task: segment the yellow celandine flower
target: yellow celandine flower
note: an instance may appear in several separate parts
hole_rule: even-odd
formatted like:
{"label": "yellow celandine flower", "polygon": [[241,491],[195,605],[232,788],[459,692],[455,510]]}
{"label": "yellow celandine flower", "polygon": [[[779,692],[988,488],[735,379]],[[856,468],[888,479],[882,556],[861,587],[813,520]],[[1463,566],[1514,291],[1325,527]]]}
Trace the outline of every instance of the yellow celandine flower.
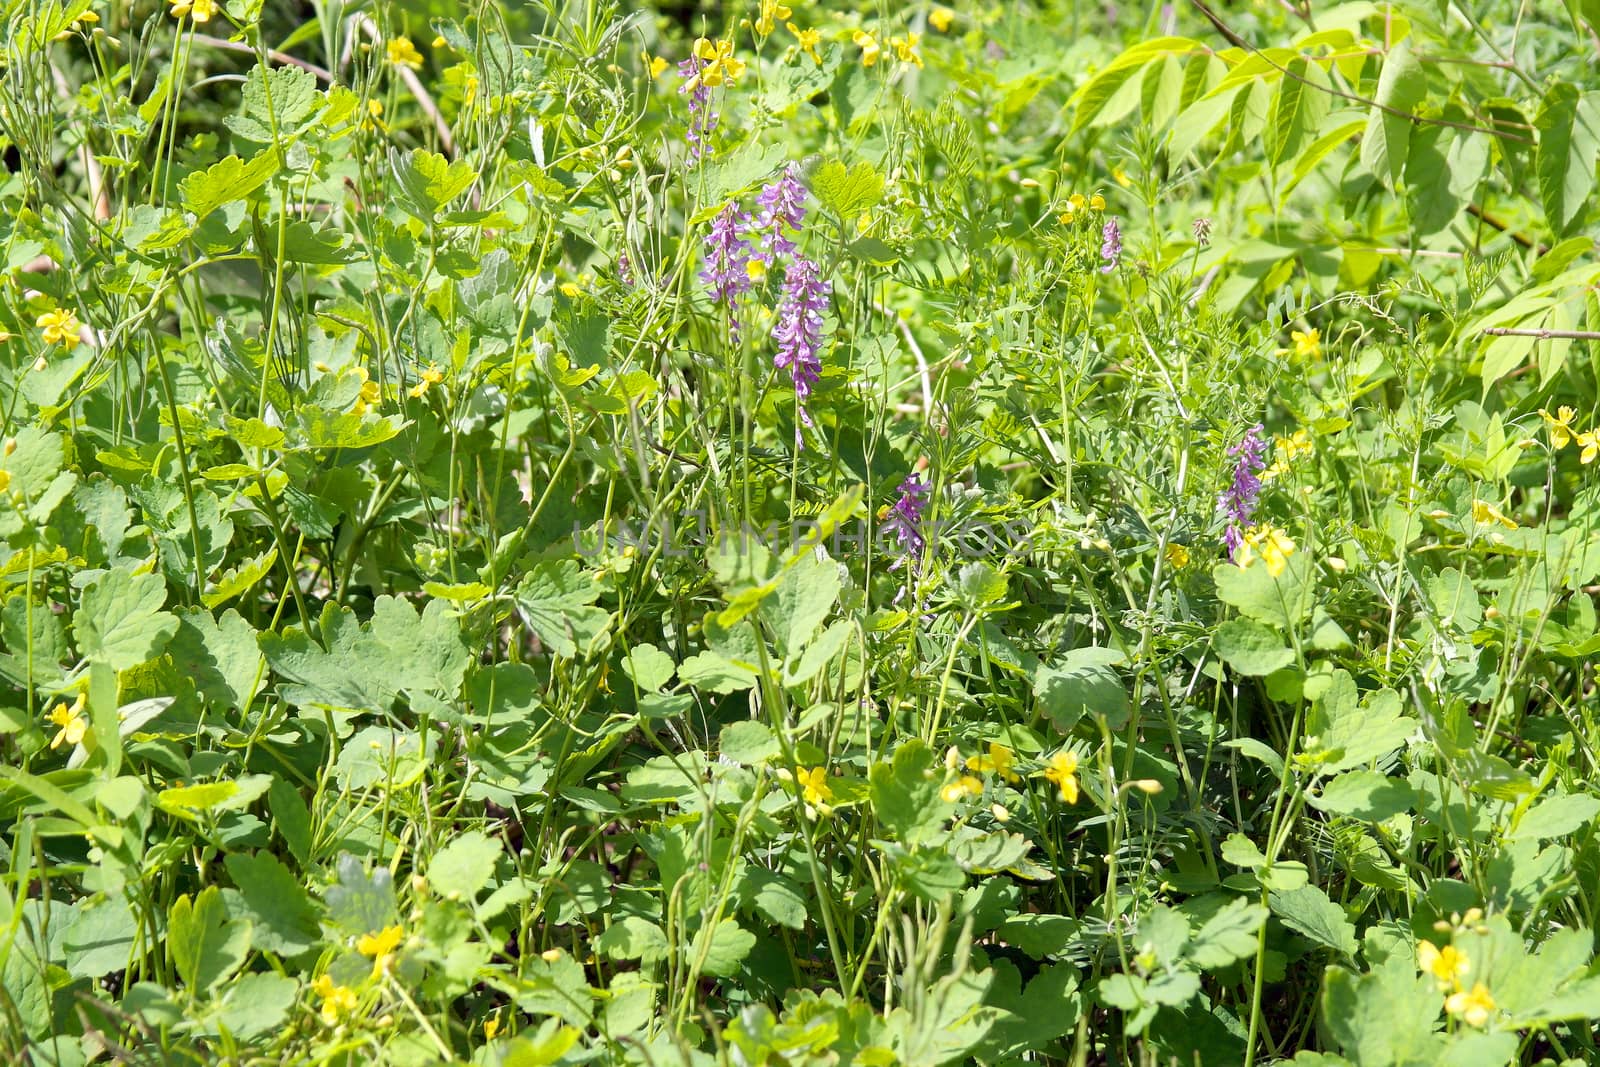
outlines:
{"label": "yellow celandine flower", "polygon": [[431,364],[428,368],[422,371],[418,383],[408,390],[408,395],[413,398],[422,398],[432,386],[440,384],[444,379],[444,373],[438,369],[436,365]]}
{"label": "yellow celandine flower", "polygon": [[1058,219],[1063,225],[1068,225],[1076,221],[1079,215],[1085,210],[1089,203],[1088,199],[1081,194],[1074,193],[1069,197]]}
{"label": "yellow celandine flower", "polygon": [[1287,536],[1286,532],[1269,524],[1265,524],[1246,531],[1235,560],[1241,569],[1249,568],[1258,557],[1265,562],[1269,575],[1274,578],[1280,576],[1286,568],[1288,559],[1296,550],[1296,543]]}
{"label": "yellow celandine flower", "polygon": [[1119,186],[1126,188],[1132,186],[1132,180],[1122,167],[1118,166],[1113,169],[1112,176]]}
{"label": "yellow celandine flower", "polygon": [[1474,499],[1471,511],[1474,522],[1481,525],[1488,525],[1499,524],[1507,529],[1514,530],[1518,528],[1518,524],[1493,505],[1485,501]]}
{"label": "yellow celandine flower", "polygon": [[486,1019],[483,1025],[484,1035],[486,1040],[492,1040],[496,1035],[500,1028],[500,1023],[498,1015],[493,1015]]}
{"label": "yellow celandine flower", "polygon": [[0,494],[9,489],[11,479],[11,475],[9,471],[0,470]]}
{"label": "yellow celandine flower", "polygon": [[1079,763],[1077,755],[1070,751],[1061,751],[1052,756],[1041,776],[1058,786],[1061,798],[1067,804],[1076,804],[1080,794],[1077,772]]}
{"label": "yellow celandine flower", "polygon": [[806,803],[815,806],[819,806],[833,799],[833,793],[827,781],[828,776],[826,767],[818,766],[808,770],[803,768],[797,770],[796,776],[802,787],[803,797]]}
{"label": "yellow celandine flower", "polygon": [[371,381],[365,368],[357,367],[354,372],[362,379],[361,390],[350,410],[353,415],[364,415],[381,400],[381,392],[378,384]]}
{"label": "yellow celandine flower", "polygon": [[1088,203],[1091,210],[1098,212],[1104,212],[1106,203],[1102,195],[1097,193],[1090,196]]}
{"label": "yellow celandine flower", "polygon": [[100,22],[98,14],[92,10],[86,10],[69,21],[67,29],[56,35],[53,40],[60,41],[68,39],[73,31]]}
{"label": "yellow celandine flower", "polygon": [[671,66],[668,60],[661,56],[652,57],[647,54],[643,54],[650,77],[654,79],[658,78]]}
{"label": "yellow celandine flower", "polygon": [[734,84],[745,72],[747,63],[733,55],[733,43],[729,40],[712,41],[703,37],[696,40],[693,47],[693,55],[703,63],[700,70],[686,85],[686,89],[692,91],[699,83],[709,87],[718,87],[725,83]]}
{"label": "yellow celandine flower", "polygon": [[359,953],[374,959],[372,977],[376,978],[387,971],[404,936],[402,928],[397,925],[385,928],[376,934],[365,934],[357,940],[356,948]]}
{"label": "yellow celandine flower", "polygon": [[390,64],[409,67],[414,70],[420,70],[423,64],[423,57],[409,38],[404,36],[400,36],[389,40],[385,47],[386,59]]}
{"label": "yellow celandine flower", "polygon": [[354,992],[346,986],[335,985],[331,976],[324,974],[313,983],[312,989],[321,999],[320,1014],[324,1023],[329,1026],[335,1026],[339,1021],[341,1016],[354,1011],[359,1004]]}
{"label": "yellow celandine flower", "polygon": [[450,47],[448,41],[441,35],[437,35],[430,43],[430,47],[437,49],[442,49]]}
{"label": "yellow celandine flower", "polygon": [[889,43],[894,50],[898,61],[905,64],[911,64],[922,70],[924,64],[922,58],[916,50],[917,46],[920,42],[920,35],[915,33],[910,33],[904,38],[896,36],[889,39]]}
{"label": "yellow celandine flower", "polygon": [[788,6],[775,0],[761,0],[759,16],[755,23],[755,30],[762,36],[767,36],[774,32],[777,18],[786,20],[791,17],[792,11]]}
{"label": "yellow celandine flower", "polygon": [[1551,438],[1552,447],[1557,450],[1563,449],[1573,440],[1577,433],[1570,424],[1577,413],[1569,406],[1560,406],[1554,417],[1545,409],[1539,409],[1539,414],[1545,422]]}
{"label": "yellow celandine flower", "polygon": [[1600,429],[1591,429],[1585,432],[1576,434],[1573,439],[1581,449],[1580,462],[1586,465],[1594,461],[1600,454]]}
{"label": "yellow celandine flower", "polygon": [[1302,358],[1317,358],[1321,356],[1320,333],[1319,329],[1313,329],[1304,332],[1292,330],[1291,337],[1296,355]]}
{"label": "yellow celandine flower", "polygon": [[786,24],[787,30],[796,36],[800,50],[811,57],[817,65],[821,66],[822,60],[816,49],[821,40],[820,31],[815,29],[800,30],[792,21]]}
{"label": "yellow celandine flower", "polygon": [[951,9],[941,6],[934,6],[928,17],[928,21],[938,31],[942,33],[948,32],[953,21],[954,13]]}
{"label": "yellow celandine flower", "polygon": [[994,742],[989,742],[987,754],[969,757],[966,761],[967,768],[982,773],[993,773],[1009,782],[1016,782],[1020,780],[1012,769],[1014,757],[1012,752],[1007,746]]}
{"label": "yellow celandine flower", "polygon": [[1470,970],[1470,960],[1451,944],[1441,949],[1425,939],[1419,943],[1417,953],[1418,965],[1420,970],[1433,976],[1441,989],[1460,988],[1460,978]]}
{"label": "yellow celandine flower", "polygon": [[1288,472],[1293,461],[1298,457],[1315,451],[1308,431],[1301,429],[1289,437],[1274,435],[1274,462],[1260,474],[1260,480],[1264,483],[1270,482]]}
{"label": "yellow celandine flower", "polygon": [[216,0],[169,0],[172,16],[180,19],[187,16],[195,23],[204,23],[210,20],[220,7]]}
{"label": "yellow celandine flower", "polygon": [[983,784],[981,780],[971,775],[963,775],[954,781],[944,786],[940,793],[941,799],[948,803],[954,803],[966,796],[979,797],[983,791]]}
{"label": "yellow celandine flower", "polygon": [[861,62],[864,67],[871,67],[875,65],[882,53],[882,48],[874,35],[865,30],[857,29],[852,36],[852,42],[862,49]]}
{"label": "yellow celandine flower", "polygon": [[1496,1007],[1496,1003],[1482,981],[1475,983],[1470,991],[1459,991],[1452,994],[1445,1001],[1445,1011],[1451,1015],[1459,1017],[1469,1025],[1475,1027],[1483,1027]]}
{"label": "yellow celandine flower", "polygon": [[397,949],[403,939],[403,929],[396,924],[385,928],[375,934],[364,934],[357,941],[356,950],[363,955],[375,958],[391,954]]}
{"label": "yellow celandine flower", "polygon": [[1167,562],[1176,569],[1181,569],[1188,566],[1191,560],[1191,554],[1185,545],[1174,542],[1168,544],[1165,551],[1165,557]]}
{"label": "yellow celandine flower", "polygon": [[59,344],[69,352],[81,342],[82,325],[75,312],[70,309],[58,308],[40,315],[36,318],[36,325],[40,330],[45,344]]}
{"label": "yellow celandine flower", "polygon": [[88,724],[83,712],[86,702],[86,694],[80,693],[72,705],[58,704],[48,715],[48,721],[59,728],[50,744],[52,751],[64,744],[77,745],[82,741],[87,731]]}

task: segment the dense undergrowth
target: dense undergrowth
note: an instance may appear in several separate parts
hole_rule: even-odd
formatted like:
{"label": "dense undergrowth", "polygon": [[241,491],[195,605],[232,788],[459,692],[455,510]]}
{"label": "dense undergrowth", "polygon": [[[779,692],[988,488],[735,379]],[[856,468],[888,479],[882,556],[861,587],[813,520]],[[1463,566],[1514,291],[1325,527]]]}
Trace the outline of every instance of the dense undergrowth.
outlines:
{"label": "dense undergrowth", "polygon": [[1592,0],[835,6],[620,10],[606,3],[12,1],[4,29],[0,438],[0,1052],[27,1063],[929,1064],[1522,1064],[1596,1061],[1598,632],[1600,10]]}

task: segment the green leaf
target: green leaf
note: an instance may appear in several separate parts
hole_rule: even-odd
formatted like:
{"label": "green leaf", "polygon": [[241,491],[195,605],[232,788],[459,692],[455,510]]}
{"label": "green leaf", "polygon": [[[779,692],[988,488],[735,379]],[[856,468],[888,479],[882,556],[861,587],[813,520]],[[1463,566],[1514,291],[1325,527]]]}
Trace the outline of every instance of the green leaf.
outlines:
{"label": "green leaf", "polygon": [[670,656],[650,644],[639,644],[630,649],[621,664],[623,671],[641,689],[652,692],[658,692],[671,681],[676,666]]}
{"label": "green leaf", "polygon": [[1243,676],[1261,677],[1294,663],[1296,658],[1294,651],[1286,646],[1277,632],[1250,619],[1230,619],[1219,627],[1216,634],[1216,647],[1219,654],[1232,669]]}
{"label": "green leaf", "polygon": [[1584,210],[1595,187],[1597,158],[1600,154],[1600,92],[1581,93],[1571,82],[1553,80],[1534,124],[1539,131],[1536,166],[1541,196],[1549,227],[1558,235],[1566,232]]}
{"label": "green leaf", "polygon": [[126,901],[119,897],[107,899],[83,908],[65,932],[65,959],[68,973],[77,978],[99,978],[128,967],[133,960],[138,931],[138,923]]}
{"label": "green leaf", "polygon": [[375,599],[370,624],[361,627],[353,610],[327,603],[319,621],[321,644],[299,630],[260,633],[257,643],[275,672],[291,685],[280,685],[279,692],[296,705],[322,705],[363,710],[388,707],[400,691],[451,699],[457,696],[472,656],[462,639],[460,621],[447,601],[433,600],[420,612],[406,599],[385,595]]}
{"label": "green leaf", "polygon": [[78,609],[73,618],[74,633],[81,653],[90,661],[103,663],[118,671],[144,663],[158,654],[177,629],[178,619],[161,609],[166,597],[165,584],[159,576],[151,574],[136,575],[123,567],[102,574],[85,589]]}
{"label": "green leaf", "polygon": [[348,411],[329,411],[313,407],[302,407],[296,411],[292,427],[295,432],[294,442],[296,447],[310,449],[357,449],[373,447],[397,436],[405,427],[406,421],[398,415],[379,416],[371,413],[359,414]]}
{"label": "green leaf", "polygon": [[[1389,777],[1372,771],[1356,770],[1338,776],[1326,784],[1320,795],[1308,796],[1308,803],[1319,810],[1369,822],[1379,822],[1412,808],[1416,800],[1413,788],[1403,779]],[[1600,810],[1600,801],[1595,806]]]}
{"label": "green leaf", "polygon": [[489,883],[503,848],[501,840],[489,837],[480,831],[469,831],[455,837],[434,855],[428,866],[427,876],[432,890],[447,899],[458,899],[470,901]]}
{"label": "green leaf", "polygon": [[639,916],[626,915],[615,920],[594,942],[595,950],[609,959],[638,960],[647,965],[665,959],[670,951],[666,937],[659,926]]}
{"label": "green leaf", "polygon": [[309,811],[293,785],[281,778],[276,778],[269,787],[268,804],[278,833],[293,856],[304,866],[311,860],[312,831]]}
{"label": "green leaf", "polygon": [[206,992],[225,980],[242,964],[250,946],[251,928],[247,922],[232,920],[227,915],[220,890],[215,886],[209,886],[193,898],[186,894],[176,900],[168,914],[166,946],[178,973],[189,987],[196,992]]}
{"label": "green leaf", "polygon": [[258,65],[250,68],[245,78],[241,96],[241,113],[227,117],[225,123],[237,136],[262,144],[280,143],[307,125],[321,103],[316,87],[316,77],[310,72],[292,65],[273,67]]}
{"label": "green leaf", "polygon": [[678,666],[678,676],[682,683],[696,689],[725,694],[749,688],[755,683],[757,672],[752,668],[732,662],[715,652],[706,651],[687,658]]}
{"label": "green leaf", "polygon": [[1258,946],[1258,933],[1268,914],[1266,908],[1244,898],[1236,898],[1219,910],[1192,935],[1184,954],[1195,966],[1203,970],[1213,970],[1254,954]]}
{"label": "green leaf", "polygon": [[[734,919],[725,918],[709,931],[702,931],[698,940],[709,937],[709,945],[704,957],[703,970],[705,974],[718,977],[728,977],[737,973],[740,964],[756,945],[756,934],[742,928]],[[694,946],[685,945],[686,952],[697,953],[700,947],[697,942]]]}
{"label": "green leaf", "polygon": [[442,155],[418,148],[405,156],[394,150],[390,155],[390,165],[399,187],[397,200],[406,211],[423,222],[432,222],[440,210],[465,192],[477,178],[477,173],[465,159],[459,159],[452,162]]}
{"label": "green leaf", "polygon": [[170,814],[189,820],[196,820],[196,813],[206,814],[216,811],[234,811],[243,809],[266,792],[272,780],[271,776],[262,774],[244,776],[234,780],[224,780],[165,789],[158,794],[156,800],[157,806]]}
{"label": "green leaf", "polygon": [[821,206],[846,222],[853,222],[859,214],[877,204],[882,197],[885,181],[870,162],[859,161],[847,170],[840,160],[831,160],[819,167],[811,179],[811,191]]}
{"label": "green leaf", "polygon": [[238,565],[223,572],[201,597],[202,604],[209,609],[214,609],[224,603],[247,592],[258,584],[270,571],[277,561],[277,549],[273,545],[264,552],[241,561]]}
{"label": "green leaf", "polygon": [[1335,904],[1319,886],[1305,885],[1296,889],[1285,891],[1274,890],[1268,894],[1272,912],[1287,926],[1321,945],[1352,959],[1358,947],[1355,928],[1339,905]]}
{"label": "green leaf", "polygon": [[270,972],[257,972],[241,975],[230,985],[217,1018],[217,1026],[237,1040],[251,1040],[273,1031],[283,1024],[295,1002],[299,991],[299,985],[293,977]]}
{"label": "green leaf", "polygon": [[338,882],[326,890],[325,899],[330,919],[348,934],[364,934],[378,931],[393,923],[396,909],[392,877],[387,868],[377,866],[369,877],[365,872],[360,860],[348,853],[341,853],[336,864]]}
{"label": "green leaf", "polygon": [[936,772],[933,754],[922,741],[912,740],[904,743],[895,751],[891,762],[875,762],[869,773],[871,803],[880,823],[902,843],[915,844],[932,838],[942,825],[948,808],[939,795],[943,783],[942,776]]}
{"label": "green leaf", "polygon": [[1041,665],[1033,675],[1033,689],[1043,711],[1064,735],[1086,714],[1104,714],[1113,730],[1125,723],[1130,707],[1126,687],[1112,665],[1123,662],[1122,654],[1110,648],[1088,646],[1067,651],[1054,665]]}
{"label": "green leaf", "polygon": [[1430,974],[1419,975],[1412,956],[1400,953],[1369,973],[1358,976],[1341,966],[1330,966],[1325,973],[1321,1003],[1321,1017],[1331,1038],[1354,1062],[1365,1065],[1435,1064],[1438,1060],[1442,1038],[1434,1032],[1440,1013],[1440,999]]}
{"label": "green leaf", "polygon": [[524,578],[516,590],[516,603],[528,627],[558,656],[570,659],[578,653],[580,640],[586,645],[605,630],[610,615],[605,610],[592,606],[602,590],[591,574],[584,572],[574,560],[545,561],[535,566]]}
{"label": "green leaf", "polygon": [[301,882],[277,859],[269,853],[229,853],[223,862],[237,889],[240,904],[236,909],[230,905],[230,911],[251,921],[254,947],[286,955],[296,955],[318,944],[320,935],[317,912]]}
{"label": "green leaf", "polygon": [[1328,78],[1319,65],[1297,56],[1286,65],[1286,72],[1280,81],[1269,115],[1265,143],[1268,160],[1276,167],[1293,158],[1310,138],[1314,137],[1328,111]]}
{"label": "green leaf", "polygon": [[773,871],[751,866],[741,878],[739,889],[741,905],[745,910],[754,912],[774,923],[795,930],[803,930],[810,915],[808,898],[810,889],[803,890],[796,882]]}
{"label": "green leaf", "polygon": [[722,729],[718,744],[719,755],[725,760],[731,760],[742,765],[749,766],[777,758],[781,751],[779,744],[770,727],[758,721],[747,720],[729,724]]}
{"label": "green leaf", "polygon": [[1572,794],[1546,797],[1525,813],[1508,836],[1513,839],[1531,839],[1548,840],[1560,838],[1591,825],[1600,813],[1600,799],[1590,795]]}
{"label": "green leaf", "polygon": [[193,214],[197,223],[225,204],[244,200],[276,174],[279,164],[278,152],[274,149],[267,149],[255,156],[247,163],[235,155],[227,156],[204,171],[191,174],[182,181],[179,187],[186,210]]}
{"label": "green leaf", "polygon": [[760,146],[750,143],[738,150],[724,161],[710,168],[707,178],[706,205],[692,220],[697,223],[707,220],[722,210],[729,198],[741,193],[755,183],[771,175],[787,158],[788,150],[784,144],[776,143]]}
{"label": "green leaf", "polygon": [[1264,564],[1257,562],[1247,568],[1224,562],[1215,566],[1212,573],[1219,598],[1246,617],[1283,632],[1295,628],[1311,614],[1316,575],[1306,553],[1298,552],[1289,558],[1283,571],[1276,578],[1271,575]]}
{"label": "green leaf", "polygon": [[1375,99],[1376,103],[1399,114],[1377,108],[1372,110],[1362,141],[1360,156],[1362,162],[1371,173],[1392,183],[1400,179],[1408,155],[1412,130],[1411,115],[1426,94],[1426,73],[1413,54],[1407,40],[1401,40],[1390,49],[1380,72]]}
{"label": "green leaf", "polygon": [[358,731],[343,746],[334,767],[335,776],[345,789],[356,790],[377,786],[391,790],[408,788],[420,780],[426,768],[426,758],[421,737],[415,731],[404,731],[373,725]]}
{"label": "green leaf", "polygon": [[838,565],[830,560],[822,559],[808,552],[787,569],[780,580],[774,596],[763,604],[761,611],[776,633],[782,651],[787,655],[802,650],[832,609],[842,587]]}
{"label": "green leaf", "polygon": [[178,612],[179,625],[168,647],[168,653],[182,672],[193,680],[198,691],[212,704],[225,708],[247,708],[254,695],[253,689],[262,670],[262,656],[257,643],[257,631],[234,610],[229,609],[216,618],[208,611],[193,609]]}
{"label": "green leaf", "polygon": [[1313,702],[1312,714],[1308,717],[1304,756],[1326,773],[1364,766],[1402,746],[1418,727],[1416,720],[1401,715],[1402,703],[1398,693],[1390,689],[1378,690],[1361,699],[1353,677],[1341,667],[1332,673],[1330,684]]}

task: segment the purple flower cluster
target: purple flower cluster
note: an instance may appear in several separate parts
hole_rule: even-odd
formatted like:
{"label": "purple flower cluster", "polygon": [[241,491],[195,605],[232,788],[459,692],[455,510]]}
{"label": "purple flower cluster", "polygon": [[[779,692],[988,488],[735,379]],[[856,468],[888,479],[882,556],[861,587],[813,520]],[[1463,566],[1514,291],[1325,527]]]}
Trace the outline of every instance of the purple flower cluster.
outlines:
{"label": "purple flower cluster", "polygon": [[761,210],[755,225],[760,237],[755,257],[770,267],[780,258],[786,259],[794,255],[797,246],[787,235],[788,230],[800,231],[806,214],[805,201],[806,189],[798,179],[799,169],[797,164],[790,163],[781,178],[765,186],[755,199]]}
{"label": "purple flower cluster", "polygon": [[1102,273],[1110,274],[1119,264],[1123,249],[1121,230],[1117,218],[1111,216],[1103,225],[1101,255],[1106,264],[1101,269]]}
{"label": "purple flower cluster", "polygon": [[797,405],[796,445],[803,448],[801,425],[809,427],[812,423],[805,404],[820,376],[821,366],[820,347],[824,313],[827,309],[831,283],[821,277],[819,267],[809,259],[796,256],[786,269],[781,300],[771,335],[778,345],[773,366],[790,371]]}
{"label": "purple flower cluster", "polygon": [[790,374],[797,402],[796,446],[803,447],[802,427],[812,426],[805,404],[820,377],[823,318],[832,288],[815,262],[799,254],[795,240],[806,218],[806,189],[800,179],[798,165],[790,164],[779,178],[765,185],[755,199],[760,211],[754,220],[732,202],[712,219],[701,280],[709,289],[713,302],[727,307],[730,313],[730,338],[738,341],[738,325],[733,313],[735,300],[750,289],[763,270],[752,268],[758,263],[768,269],[784,266],[781,295],[771,336],[777,345],[773,366]]}
{"label": "purple flower cluster", "polygon": [[750,217],[734,203],[729,203],[712,220],[704,266],[699,277],[710,291],[713,302],[725,305],[729,311],[729,332],[731,340],[737,341],[739,335],[738,320],[733,314],[734,300],[752,287],[749,269],[752,258],[752,248],[744,237],[751,225]]}
{"label": "purple flower cluster", "polygon": [[693,55],[678,63],[678,71],[684,82],[678,92],[688,94],[687,107],[689,118],[685,137],[689,147],[691,158],[698,160],[706,151],[711,135],[717,127],[720,118],[712,103],[710,88],[700,76],[707,62]]}
{"label": "purple flower cluster", "polygon": [[900,495],[895,504],[890,508],[884,524],[896,537],[904,553],[901,559],[891,569],[897,568],[908,561],[914,566],[923,553],[926,543],[922,528],[922,521],[931,487],[922,481],[919,475],[914,472],[906,477],[898,487]]}
{"label": "purple flower cluster", "polygon": [[1225,533],[1225,540],[1231,560],[1243,543],[1244,531],[1252,522],[1262,486],[1259,476],[1265,467],[1265,443],[1262,424],[1252,426],[1240,441],[1228,449],[1228,455],[1236,459],[1231,485],[1220,495],[1219,505],[1228,518],[1229,524]]}

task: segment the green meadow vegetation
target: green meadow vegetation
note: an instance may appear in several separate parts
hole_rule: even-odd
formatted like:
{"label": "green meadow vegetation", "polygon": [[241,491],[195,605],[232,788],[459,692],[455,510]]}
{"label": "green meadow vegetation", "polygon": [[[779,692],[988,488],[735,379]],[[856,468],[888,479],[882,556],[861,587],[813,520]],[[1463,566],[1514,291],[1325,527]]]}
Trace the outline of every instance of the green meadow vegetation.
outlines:
{"label": "green meadow vegetation", "polygon": [[986,1065],[1575,1066],[1600,1062],[1600,786],[1600,196],[1600,3],[1595,0],[1178,0],[618,6],[610,0],[6,0],[0,92],[0,1059],[33,1067],[126,1064],[784,1067]]}

